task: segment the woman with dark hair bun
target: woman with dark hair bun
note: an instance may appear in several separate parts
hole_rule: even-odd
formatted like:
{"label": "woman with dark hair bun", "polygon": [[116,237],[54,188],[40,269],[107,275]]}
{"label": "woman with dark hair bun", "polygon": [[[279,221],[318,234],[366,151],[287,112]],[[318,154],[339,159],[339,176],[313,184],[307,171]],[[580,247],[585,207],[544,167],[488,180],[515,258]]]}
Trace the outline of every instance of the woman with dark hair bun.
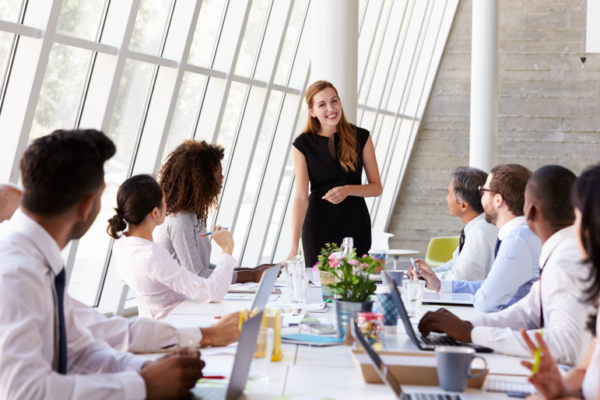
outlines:
{"label": "woman with dark hair bun", "polygon": [[[140,317],[160,320],[166,317],[172,309],[187,297],[207,302],[220,302],[228,291],[235,263],[224,263],[207,279],[199,277],[181,266],[163,246],[153,242],[153,230],[164,222],[167,210],[163,190],[153,177],[148,175],[137,175],[125,181],[118,190],[116,214],[109,219],[108,234],[116,240],[113,247],[117,271],[122,280],[136,293]],[[221,229],[215,229],[212,234],[214,239],[223,249],[223,253],[228,255],[232,260],[233,239],[228,231]]]}
{"label": "woman with dark hair bun", "polygon": [[[594,335],[594,339],[585,357],[578,366],[572,369],[563,377],[546,344],[540,335],[536,332],[536,338],[541,348],[542,354],[538,373],[531,376],[528,380],[535,385],[540,394],[529,398],[534,399],[548,399],[571,398],[591,400],[599,398],[600,390],[599,386],[600,370],[600,345],[595,338],[599,328],[597,319],[600,296],[600,163],[583,172],[574,184],[571,195],[575,213],[575,230],[579,249],[583,257],[584,261],[591,264],[590,274],[587,280],[589,284],[584,301],[592,311],[588,327]],[[536,347],[522,330],[522,335],[531,352],[535,354]],[[528,362],[521,363],[528,368],[532,370],[532,364]]]}

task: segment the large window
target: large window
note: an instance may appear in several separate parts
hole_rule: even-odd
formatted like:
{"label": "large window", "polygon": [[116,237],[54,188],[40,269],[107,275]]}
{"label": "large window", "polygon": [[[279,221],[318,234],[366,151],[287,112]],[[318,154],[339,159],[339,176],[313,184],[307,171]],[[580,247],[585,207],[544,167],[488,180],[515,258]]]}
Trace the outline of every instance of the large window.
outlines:
{"label": "large window", "polygon": [[[62,0],[3,0],[0,4],[0,146],[0,180],[19,182],[18,162],[29,141],[60,128],[95,128],[106,132],[117,145],[117,153],[106,165],[106,183],[101,212],[88,233],[63,251],[69,278],[69,294],[88,304],[106,306],[119,313],[128,302],[128,291],[115,276],[111,259],[112,240],[106,235],[106,220],[112,215],[119,185],[133,174],[148,173],[156,176],[166,156],[185,139],[205,140],[225,147],[224,171],[225,181],[218,208],[209,217],[208,223],[228,226],[236,241],[235,254],[240,266],[249,267],[280,260],[290,250],[291,208],[295,188],[291,143],[305,124],[307,111],[303,96],[310,81],[311,0]],[[360,24],[358,74],[358,124],[371,132],[384,185],[383,196],[368,201],[374,228],[382,230],[386,228],[459,0],[360,0]],[[213,258],[221,252],[214,247]]]}

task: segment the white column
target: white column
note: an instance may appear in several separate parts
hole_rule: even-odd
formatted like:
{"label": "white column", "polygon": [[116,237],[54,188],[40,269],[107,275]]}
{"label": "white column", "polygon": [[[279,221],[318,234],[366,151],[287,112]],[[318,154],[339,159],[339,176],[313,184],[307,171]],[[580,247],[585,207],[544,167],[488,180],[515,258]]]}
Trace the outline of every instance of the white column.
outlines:
{"label": "white column", "polygon": [[586,53],[600,53],[600,23],[598,23],[600,20],[600,0],[587,0],[587,14],[586,37]]}
{"label": "white column", "polygon": [[475,0],[472,7],[472,49],[470,127],[470,165],[488,172],[497,164],[498,108],[499,80],[499,42],[498,38],[499,16],[499,0]]}
{"label": "white column", "polygon": [[311,80],[309,84],[319,80],[325,80],[331,82],[336,88],[340,96],[346,117],[350,123],[356,123],[357,107],[358,53],[358,34],[359,0],[320,0],[311,2],[312,24]]}

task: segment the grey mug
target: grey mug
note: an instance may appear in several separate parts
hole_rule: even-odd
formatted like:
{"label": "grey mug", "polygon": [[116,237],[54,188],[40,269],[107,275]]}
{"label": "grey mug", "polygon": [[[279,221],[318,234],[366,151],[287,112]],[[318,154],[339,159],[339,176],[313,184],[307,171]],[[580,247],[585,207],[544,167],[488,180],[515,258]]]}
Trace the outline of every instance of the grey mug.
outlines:
{"label": "grey mug", "polygon": [[[435,348],[435,354],[437,362],[437,369],[439,382],[440,386],[443,390],[455,392],[463,392],[466,388],[469,379],[480,377],[487,372],[487,363],[485,359],[475,355],[475,350],[468,347],[439,346]],[[481,359],[484,363],[484,370],[477,374],[471,376],[471,363],[474,358]]]}

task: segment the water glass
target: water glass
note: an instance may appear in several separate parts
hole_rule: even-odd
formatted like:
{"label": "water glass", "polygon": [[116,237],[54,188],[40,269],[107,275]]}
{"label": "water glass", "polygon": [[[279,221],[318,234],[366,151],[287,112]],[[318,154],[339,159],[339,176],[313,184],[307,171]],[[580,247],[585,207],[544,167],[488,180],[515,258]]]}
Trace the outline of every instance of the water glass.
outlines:
{"label": "water glass", "polygon": [[306,294],[309,284],[309,271],[305,268],[304,263],[301,259],[295,258],[286,262],[286,269],[291,290],[291,303],[305,303]]}
{"label": "water glass", "polygon": [[274,344],[274,328],[261,327],[258,337],[250,372],[249,379],[256,381],[267,381],[269,378],[268,371],[273,352]]}
{"label": "water glass", "polygon": [[403,291],[404,303],[409,317],[413,318],[417,318],[419,315],[424,293],[425,281],[422,280],[406,279],[402,281],[403,287]]}

